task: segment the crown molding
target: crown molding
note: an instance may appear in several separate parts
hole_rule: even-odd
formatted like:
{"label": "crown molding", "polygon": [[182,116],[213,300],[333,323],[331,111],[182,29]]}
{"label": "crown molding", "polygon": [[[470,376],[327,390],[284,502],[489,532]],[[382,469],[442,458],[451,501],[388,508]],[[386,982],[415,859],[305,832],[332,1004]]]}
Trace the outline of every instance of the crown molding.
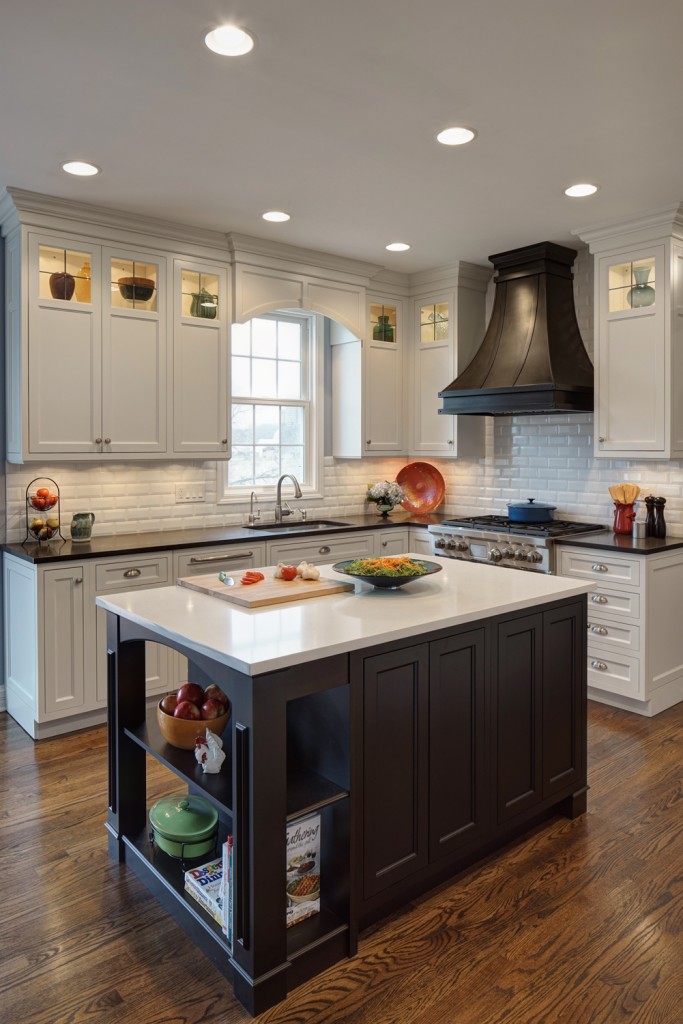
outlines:
{"label": "crown molding", "polygon": [[286,263],[289,270],[294,269],[301,274],[312,273],[318,277],[320,270],[333,271],[338,274],[343,274],[348,280],[356,278],[355,283],[366,285],[383,268],[378,265],[329,253],[308,249],[258,237],[229,232],[227,235],[229,250],[234,261],[264,266],[264,257],[270,260],[272,269],[283,269],[277,265]]}
{"label": "crown molding", "polygon": [[677,202],[639,216],[626,219],[605,221],[582,228],[575,229],[571,233],[587,243],[592,254],[602,252],[626,245],[638,245],[654,241],[663,237],[673,237],[683,240],[683,203]]}
{"label": "crown molding", "polygon": [[460,260],[455,263],[420,272],[410,275],[410,294],[417,294],[424,291],[447,287],[467,287],[477,291],[486,292],[493,275],[493,268]]}

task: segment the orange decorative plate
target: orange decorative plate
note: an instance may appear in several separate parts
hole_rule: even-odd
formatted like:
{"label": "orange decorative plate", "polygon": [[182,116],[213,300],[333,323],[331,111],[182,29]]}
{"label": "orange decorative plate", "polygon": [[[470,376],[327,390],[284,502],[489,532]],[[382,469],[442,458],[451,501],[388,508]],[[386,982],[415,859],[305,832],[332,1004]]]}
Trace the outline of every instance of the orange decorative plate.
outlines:
{"label": "orange decorative plate", "polygon": [[433,511],[443,500],[445,492],[445,482],[439,471],[433,465],[423,462],[414,462],[403,467],[396,476],[396,482],[404,489],[404,498],[401,504],[406,510],[417,513],[427,513]]}

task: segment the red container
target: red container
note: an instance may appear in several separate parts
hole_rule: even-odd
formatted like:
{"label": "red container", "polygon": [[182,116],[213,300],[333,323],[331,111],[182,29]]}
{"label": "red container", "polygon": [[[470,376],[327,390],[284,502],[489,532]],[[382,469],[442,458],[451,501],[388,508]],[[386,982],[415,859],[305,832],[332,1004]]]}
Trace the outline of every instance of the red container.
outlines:
{"label": "red container", "polygon": [[636,516],[633,503],[620,503],[615,503],[613,532],[616,534],[632,534],[633,522]]}

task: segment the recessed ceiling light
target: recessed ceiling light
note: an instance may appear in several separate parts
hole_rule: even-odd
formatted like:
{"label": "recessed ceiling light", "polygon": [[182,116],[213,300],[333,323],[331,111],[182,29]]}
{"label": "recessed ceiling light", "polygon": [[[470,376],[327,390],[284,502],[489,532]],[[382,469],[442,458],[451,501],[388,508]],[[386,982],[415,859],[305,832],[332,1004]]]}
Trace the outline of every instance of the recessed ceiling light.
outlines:
{"label": "recessed ceiling light", "polygon": [[390,251],[396,252],[400,252],[408,250],[411,248],[410,244],[402,242],[396,242],[387,244],[385,248]]}
{"label": "recessed ceiling light", "polygon": [[572,197],[585,197],[595,194],[598,190],[599,186],[589,183],[578,183],[565,189],[565,195]]}
{"label": "recessed ceiling light", "polygon": [[238,56],[243,55],[251,51],[255,44],[254,38],[247,32],[234,25],[227,24],[218,27],[209,32],[205,37],[205,43],[208,48],[221,55],[228,56]]}
{"label": "recessed ceiling light", "polygon": [[71,161],[63,164],[62,169],[67,173],[80,176],[90,176],[98,174],[100,169],[91,163],[80,161]]}
{"label": "recessed ceiling light", "polygon": [[262,214],[262,219],[273,222],[284,222],[290,220],[290,215],[282,211],[269,211]]}
{"label": "recessed ceiling light", "polygon": [[443,130],[438,133],[436,137],[437,141],[445,145],[453,146],[456,145],[462,145],[470,142],[476,137],[477,133],[475,130],[464,126],[455,126]]}

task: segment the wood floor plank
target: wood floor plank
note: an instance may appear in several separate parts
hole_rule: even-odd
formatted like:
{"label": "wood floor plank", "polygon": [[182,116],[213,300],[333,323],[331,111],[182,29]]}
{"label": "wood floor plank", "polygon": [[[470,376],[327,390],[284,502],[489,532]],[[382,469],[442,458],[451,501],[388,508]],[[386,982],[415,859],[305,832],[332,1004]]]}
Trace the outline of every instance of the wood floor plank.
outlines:
{"label": "wood floor plank", "polygon": [[[683,704],[650,720],[593,703],[589,715],[589,812],[575,820],[553,819],[449,883],[441,886],[361,934],[358,954],[302,986],[258,1019],[272,1024],[570,1024],[683,1024]],[[108,857],[103,825],[106,805],[106,734],[101,728],[35,743],[5,714],[0,714],[0,867],[4,884],[0,924],[0,1018],[14,1024],[246,1024],[250,1019],[223,977],[198,951],[131,872]],[[183,788],[176,777],[148,758],[149,799]]]}

